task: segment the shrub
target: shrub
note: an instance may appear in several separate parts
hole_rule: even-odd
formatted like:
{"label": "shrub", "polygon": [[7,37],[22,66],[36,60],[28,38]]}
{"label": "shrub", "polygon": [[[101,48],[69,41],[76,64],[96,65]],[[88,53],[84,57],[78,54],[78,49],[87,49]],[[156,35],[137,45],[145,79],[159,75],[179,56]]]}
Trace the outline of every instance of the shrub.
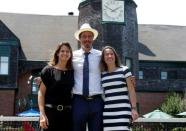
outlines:
{"label": "shrub", "polygon": [[169,94],[168,95],[166,98],[165,102],[162,104],[161,109],[162,111],[172,115],[178,114],[181,110],[181,105],[182,99],[180,95],[174,92],[173,92]]}
{"label": "shrub", "polygon": [[186,111],[186,93],[185,91],[185,95],[183,99],[180,104],[181,108],[181,112],[182,112]]}
{"label": "shrub", "polygon": [[177,127],[171,130],[172,131],[186,131],[186,128],[184,127]]}

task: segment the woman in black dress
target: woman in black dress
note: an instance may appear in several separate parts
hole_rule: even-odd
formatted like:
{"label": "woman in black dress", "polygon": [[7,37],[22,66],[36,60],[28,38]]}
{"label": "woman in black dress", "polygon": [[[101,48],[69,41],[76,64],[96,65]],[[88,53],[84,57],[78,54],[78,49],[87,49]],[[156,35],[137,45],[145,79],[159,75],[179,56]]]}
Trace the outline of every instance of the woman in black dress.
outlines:
{"label": "woman in black dress", "polygon": [[42,80],[38,94],[38,102],[40,113],[40,127],[47,131],[58,131],[56,130],[65,131],[70,131],[72,130],[71,121],[71,90],[74,84],[74,73],[72,63],[72,49],[69,43],[65,42],[60,44],[55,51],[53,57],[50,61],[48,65],[44,67],[41,73],[41,80]]}

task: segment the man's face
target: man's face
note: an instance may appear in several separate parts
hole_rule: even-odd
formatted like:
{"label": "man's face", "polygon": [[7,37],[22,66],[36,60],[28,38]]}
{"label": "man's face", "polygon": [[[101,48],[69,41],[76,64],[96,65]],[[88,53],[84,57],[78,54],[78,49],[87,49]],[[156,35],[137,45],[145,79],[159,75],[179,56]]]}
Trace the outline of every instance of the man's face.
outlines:
{"label": "man's face", "polygon": [[81,47],[86,51],[88,51],[92,48],[93,38],[94,37],[93,33],[89,31],[84,31],[86,32],[82,32],[79,37],[80,43],[81,43]]}

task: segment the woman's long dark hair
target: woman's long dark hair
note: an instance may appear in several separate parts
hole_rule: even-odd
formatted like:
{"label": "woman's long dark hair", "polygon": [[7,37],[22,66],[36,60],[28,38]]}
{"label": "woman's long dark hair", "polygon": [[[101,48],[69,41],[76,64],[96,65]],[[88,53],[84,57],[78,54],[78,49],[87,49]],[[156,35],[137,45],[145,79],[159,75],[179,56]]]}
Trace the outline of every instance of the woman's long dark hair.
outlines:
{"label": "woman's long dark hair", "polygon": [[115,58],[115,63],[116,67],[120,67],[121,65],[119,58],[119,57],[116,51],[113,47],[109,46],[105,46],[104,48],[103,46],[102,52],[100,64],[100,68],[102,72],[104,71],[108,71],[108,67],[104,60],[104,53],[106,49],[111,49],[113,51]]}
{"label": "woman's long dark hair", "polygon": [[72,49],[69,43],[67,42],[61,42],[57,47],[54,53],[53,58],[49,61],[49,65],[55,66],[58,62],[58,55],[60,51],[61,47],[66,46],[68,49],[69,47],[70,53],[71,55],[69,60],[67,62],[66,68],[69,69],[73,69],[72,58],[73,56]]}

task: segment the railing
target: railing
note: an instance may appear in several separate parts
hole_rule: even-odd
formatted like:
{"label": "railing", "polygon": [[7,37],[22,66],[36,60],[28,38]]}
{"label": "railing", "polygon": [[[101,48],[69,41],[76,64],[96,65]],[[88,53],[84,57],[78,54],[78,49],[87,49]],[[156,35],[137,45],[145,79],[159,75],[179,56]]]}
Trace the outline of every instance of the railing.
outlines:
{"label": "railing", "polygon": [[1,115],[0,120],[0,131],[37,131],[41,130],[39,128],[39,122],[38,124],[39,117],[26,117],[8,116],[4,117],[4,116],[2,117]]}
{"label": "railing", "polygon": [[[186,118],[179,118],[161,119],[143,118],[139,118],[133,123],[132,130],[133,131],[186,131]],[[14,116],[16,117],[10,116],[4,116],[0,117],[0,131],[40,131],[39,126],[39,122],[38,124],[39,117],[20,117]]]}
{"label": "railing", "polygon": [[178,118],[162,119],[146,118],[138,118],[134,123],[132,127],[132,131],[186,131],[186,118]]}

